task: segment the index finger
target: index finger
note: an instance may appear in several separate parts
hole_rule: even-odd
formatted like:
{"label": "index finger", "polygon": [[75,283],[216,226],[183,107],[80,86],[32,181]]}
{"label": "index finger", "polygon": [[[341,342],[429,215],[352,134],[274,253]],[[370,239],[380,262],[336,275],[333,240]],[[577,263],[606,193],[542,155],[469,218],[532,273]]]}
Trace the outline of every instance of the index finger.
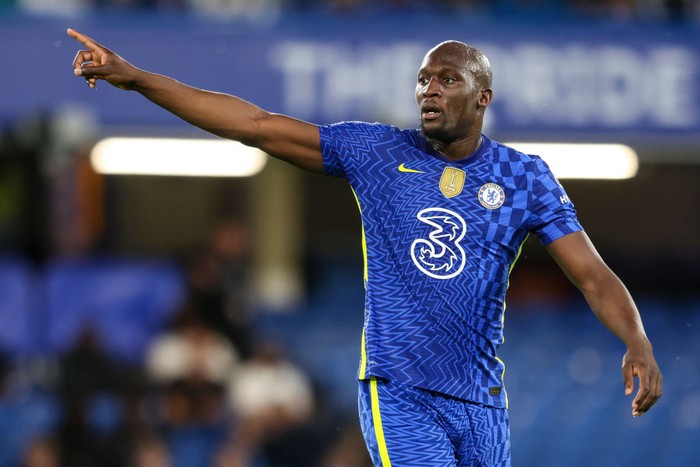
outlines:
{"label": "index finger", "polygon": [[95,51],[102,47],[96,42],[89,37],[75,30],[69,28],[67,30],[67,34],[78,41],[90,50]]}

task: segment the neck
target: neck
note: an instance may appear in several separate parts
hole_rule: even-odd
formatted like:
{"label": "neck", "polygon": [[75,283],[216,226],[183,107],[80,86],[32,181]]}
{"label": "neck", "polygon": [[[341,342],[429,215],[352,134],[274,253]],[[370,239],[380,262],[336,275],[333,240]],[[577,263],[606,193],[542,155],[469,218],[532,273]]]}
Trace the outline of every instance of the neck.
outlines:
{"label": "neck", "polygon": [[427,138],[428,141],[435,150],[451,161],[455,161],[465,159],[471,157],[477,150],[480,146],[482,141],[482,135],[479,133],[454,141],[448,142]]}

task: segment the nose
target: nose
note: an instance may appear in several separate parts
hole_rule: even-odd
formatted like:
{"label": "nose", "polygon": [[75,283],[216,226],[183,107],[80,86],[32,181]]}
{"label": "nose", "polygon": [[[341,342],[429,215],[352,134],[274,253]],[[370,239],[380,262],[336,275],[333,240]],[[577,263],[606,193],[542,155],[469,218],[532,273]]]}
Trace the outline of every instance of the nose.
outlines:
{"label": "nose", "polygon": [[439,80],[435,78],[431,78],[427,84],[424,88],[423,93],[425,97],[436,96],[441,95],[441,91],[440,84]]}

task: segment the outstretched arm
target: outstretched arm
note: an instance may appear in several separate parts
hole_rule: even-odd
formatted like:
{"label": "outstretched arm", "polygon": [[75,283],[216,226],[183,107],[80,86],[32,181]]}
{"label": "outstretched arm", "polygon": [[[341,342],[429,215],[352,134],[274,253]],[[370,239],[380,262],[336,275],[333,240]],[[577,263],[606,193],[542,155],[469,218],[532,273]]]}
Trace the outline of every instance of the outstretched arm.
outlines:
{"label": "outstretched arm", "polygon": [[134,66],[115,53],[86,36],[69,28],[67,33],[87,49],[79,51],[73,63],[75,75],[85,78],[90,87],[95,88],[98,79],[104,80],[120,89],[135,90],[151,101],[192,124],[216,135],[259,148],[272,156],[286,161],[304,169],[319,173],[324,172],[318,126],[283,115],[271,113],[235,96],[198,89],[181,83],[169,77],[145,71]]}
{"label": "outstretched arm", "polygon": [[632,404],[632,415],[637,416],[641,415],[654,405],[662,393],[662,376],[654,357],[652,347],[645,333],[640,315],[628,291],[620,280],[603,261],[585,233],[582,231],[567,235],[551,243],[547,249],[572,282],[581,290],[594,313],[602,323],[622,340],[628,349],[623,358],[622,372],[626,396],[634,392],[634,377],[638,378],[639,388]]}

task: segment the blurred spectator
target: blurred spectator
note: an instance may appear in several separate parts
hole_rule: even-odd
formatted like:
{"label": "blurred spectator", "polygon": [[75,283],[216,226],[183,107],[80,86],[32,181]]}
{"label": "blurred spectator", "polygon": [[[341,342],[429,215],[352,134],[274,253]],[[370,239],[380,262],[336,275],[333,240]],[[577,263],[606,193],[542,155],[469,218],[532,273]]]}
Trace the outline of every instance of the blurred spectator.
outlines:
{"label": "blurred spectator", "polygon": [[227,220],[219,223],[213,230],[208,245],[189,259],[187,266],[190,301],[200,320],[211,328],[225,336],[235,347],[243,359],[251,355],[251,291],[249,269],[249,232],[246,226],[239,221]]}
{"label": "blurred spectator", "polygon": [[123,388],[127,382],[125,368],[104,350],[101,346],[98,331],[90,324],[86,324],[78,336],[74,344],[59,360],[60,371],[59,392],[65,399],[80,398],[99,392]]}
{"label": "blurred spectator", "polygon": [[127,424],[125,397],[135,389],[140,379],[138,369],[133,373],[106,353],[99,343],[99,336],[92,326],[86,325],[73,346],[59,361],[60,371],[58,390],[62,400],[63,412],[62,422],[56,434],[61,447],[61,465],[72,466],[100,465],[104,467],[124,465],[127,460],[126,456],[131,441],[129,431],[132,427]]}
{"label": "blurred spectator", "polygon": [[54,439],[48,438],[38,438],[29,444],[23,456],[22,463],[22,467],[61,467],[59,449]]}
{"label": "blurred spectator", "polygon": [[224,387],[219,384],[200,381],[189,381],[181,380],[170,383],[157,392],[156,399],[158,410],[156,425],[159,436],[163,439],[175,467],[198,466],[212,465],[216,454],[224,445],[229,436],[232,421],[226,408]]}
{"label": "blurred spectator", "polygon": [[309,424],[315,408],[314,394],[310,380],[307,375],[287,358],[279,345],[269,340],[260,344],[252,358],[244,363],[235,378],[231,381],[229,397],[234,412],[240,419],[240,427],[232,443],[233,452],[239,457],[239,462],[245,462],[245,452],[252,459],[262,456],[265,465],[270,467],[292,465],[314,465],[313,459],[318,453],[314,452],[314,447],[319,450],[318,442],[313,441],[315,434]]}
{"label": "blurred spectator", "polygon": [[175,316],[171,329],[157,337],[150,344],[146,357],[146,369],[150,382],[158,384],[166,384],[182,380],[186,381],[224,384],[231,378],[239,362],[239,355],[232,345],[206,325],[191,310],[187,309]]}
{"label": "blurred spectator", "polygon": [[312,387],[308,376],[286,357],[280,345],[270,340],[260,343],[252,358],[243,363],[232,382],[230,395],[233,408],[244,420],[257,419],[274,426],[293,425],[305,422],[314,412],[314,400]]}
{"label": "blurred spectator", "polygon": [[119,467],[126,464],[132,441],[131,428],[125,423],[124,408],[120,394],[106,392],[101,394],[96,394],[79,399],[74,399],[65,404],[63,408],[63,422],[57,432],[56,436],[61,448],[61,465],[75,467],[98,465],[102,467]]}
{"label": "blurred spectator", "polygon": [[132,467],[170,467],[173,465],[170,452],[164,442],[155,435],[151,434],[144,435],[135,443],[131,457],[131,461],[129,465]]}

